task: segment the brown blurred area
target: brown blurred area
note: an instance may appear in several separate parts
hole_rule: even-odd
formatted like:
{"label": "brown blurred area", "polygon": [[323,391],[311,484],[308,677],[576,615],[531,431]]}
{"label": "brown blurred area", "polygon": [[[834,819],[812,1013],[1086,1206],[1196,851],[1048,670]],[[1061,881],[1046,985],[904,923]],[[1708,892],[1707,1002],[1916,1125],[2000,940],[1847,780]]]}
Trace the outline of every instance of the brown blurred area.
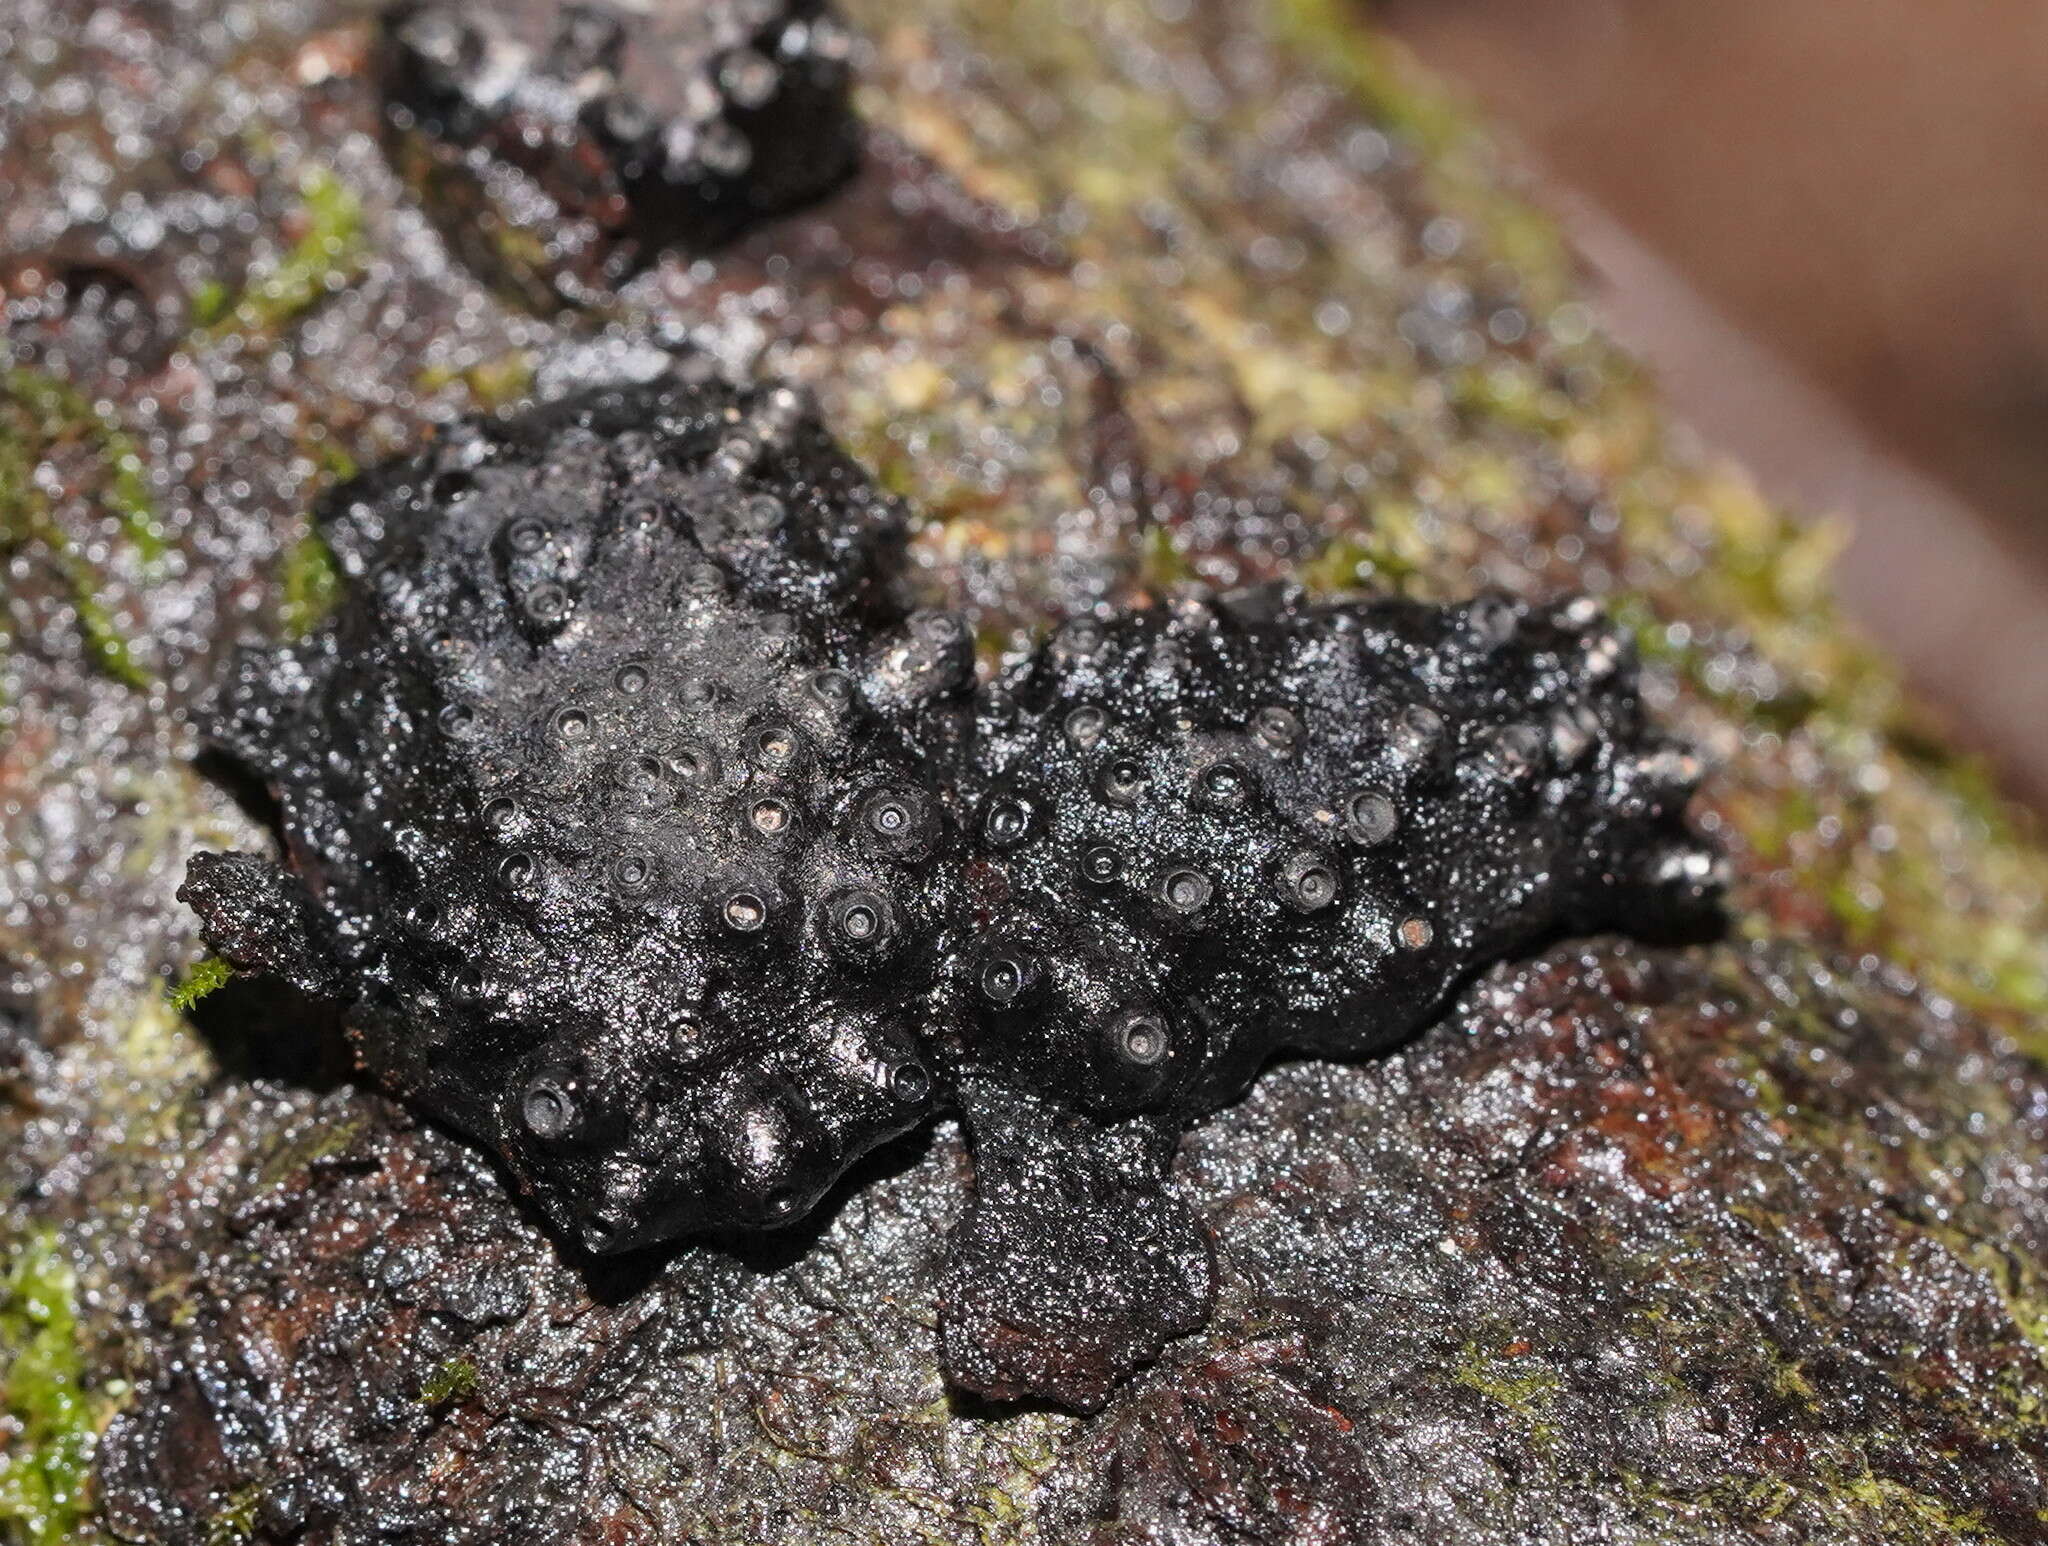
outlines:
{"label": "brown blurred area", "polygon": [[1370,0],[1374,15],[1432,65],[1465,85],[1528,145],[1597,272],[1612,322],[1657,368],[1677,409],[1716,448],[1747,462],[1774,493],[1855,522],[1841,577],[1843,595],[1963,733],[1998,758],[2015,789],[2048,801],[2048,66],[2048,8],[2030,0],[1540,0]]}

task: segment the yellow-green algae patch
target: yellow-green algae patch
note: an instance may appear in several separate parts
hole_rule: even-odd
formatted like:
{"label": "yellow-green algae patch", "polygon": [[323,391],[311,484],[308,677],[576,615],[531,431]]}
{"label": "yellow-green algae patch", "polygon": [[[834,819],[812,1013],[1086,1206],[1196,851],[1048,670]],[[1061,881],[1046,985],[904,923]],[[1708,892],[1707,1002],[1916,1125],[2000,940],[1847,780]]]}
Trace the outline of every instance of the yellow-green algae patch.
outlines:
{"label": "yellow-green algae patch", "polygon": [[415,379],[415,388],[423,394],[436,395],[460,387],[471,408],[490,413],[516,404],[531,394],[536,362],[533,350],[516,348],[463,365],[435,364],[424,368]]}
{"label": "yellow-green algae patch", "polygon": [[107,600],[107,579],[56,515],[37,474],[55,446],[83,439],[99,448],[109,479],[99,494],[118,515],[148,574],[158,566],[165,552],[132,442],[70,386],[40,371],[18,368],[0,374],[0,555],[23,549],[40,550],[60,578],[72,603],[87,658],[105,675],[143,692],[151,688],[152,677],[139,660],[133,643]]}
{"label": "yellow-green algae patch", "polygon": [[17,366],[0,377],[0,390],[17,402],[29,416],[36,443],[45,448],[70,438],[86,438],[96,446],[107,474],[102,497],[136,551],[147,574],[158,569],[168,549],[148,485],[145,466],[133,440],[107,411],[88,401],[72,384],[40,370]]}
{"label": "yellow-green algae patch", "polygon": [[1527,1345],[1511,1339],[1496,1345],[1475,1339],[1465,1343],[1453,1365],[1453,1380],[1514,1413],[1525,1425],[1532,1442],[1542,1445],[1555,1437],[1555,1429],[1547,1417],[1549,1399],[1563,1384],[1557,1375],[1535,1356]]}
{"label": "yellow-green algae patch", "polygon": [[480,1374],[474,1362],[465,1358],[451,1358],[436,1366],[422,1383],[418,1398],[421,1404],[430,1407],[438,1407],[467,1397],[475,1391]]}
{"label": "yellow-green algae patch", "polygon": [[237,1490],[208,1520],[205,1538],[206,1546],[243,1546],[254,1538],[257,1512],[263,1498],[263,1488],[254,1485]]}
{"label": "yellow-green algae patch", "polygon": [[78,1337],[75,1275],[52,1230],[33,1232],[16,1245],[0,1286],[0,1434],[0,1520],[14,1546],[69,1546],[90,1511],[90,1467],[100,1424],[83,1386],[83,1360]]}
{"label": "yellow-green algae patch", "polygon": [[340,568],[328,544],[318,532],[311,529],[285,552],[280,589],[279,626],[285,639],[301,639],[327,617],[339,603],[343,589]]}
{"label": "yellow-green algae patch", "polygon": [[202,339],[233,333],[267,337],[282,332],[328,296],[346,287],[360,273],[368,254],[361,201],[354,191],[327,169],[312,165],[300,176],[296,239],[275,260],[252,275],[238,294],[213,281],[194,296],[194,314]]}
{"label": "yellow-green algae patch", "polygon": [[1470,220],[1493,257],[1512,268],[1535,306],[1545,308],[1566,302],[1577,288],[1578,269],[1554,219],[1514,192],[1514,171],[1478,118],[1440,82],[1427,77],[1403,58],[1399,48],[1369,26],[1363,0],[1268,0],[1274,31],[1300,54],[1310,70],[1334,73],[1349,86],[1370,116],[1384,128],[1407,137],[1422,156],[1425,174],[1447,213]]}

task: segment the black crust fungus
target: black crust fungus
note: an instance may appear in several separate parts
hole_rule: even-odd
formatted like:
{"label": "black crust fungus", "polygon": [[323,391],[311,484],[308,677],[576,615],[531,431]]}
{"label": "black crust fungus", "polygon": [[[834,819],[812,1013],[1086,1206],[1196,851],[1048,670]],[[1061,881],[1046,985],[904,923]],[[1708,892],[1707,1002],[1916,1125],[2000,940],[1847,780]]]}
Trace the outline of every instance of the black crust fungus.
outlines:
{"label": "black crust fungus", "polygon": [[1206,1232],[1162,1183],[1183,1128],[1237,1096],[1278,1049],[1358,1056],[1401,1040],[1477,967],[1568,931],[1690,932],[1713,920],[1721,864],[1684,821],[1697,761],[1647,725],[1626,641],[1582,598],[1546,608],[1492,595],[1449,607],[1392,598],[1321,604],[1271,589],[1075,621],[981,687],[962,618],[908,609],[897,589],[905,518],[833,444],[797,392],[669,382],[594,392],[508,420],[458,425],[422,457],[370,473],[330,499],[324,528],[352,583],[342,610],[307,640],[237,656],[208,711],[211,736],[266,777],[280,796],[289,863],[199,854],[181,891],[222,956],[347,1003],[363,1062],[388,1086],[494,1149],[556,1227],[590,1252],[616,1252],[707,1230],[773,1228],[804,1216],[859,1155],[946,1109],[966,1119],[976,1188],[954,1242],[941,1327],[948,1372],[971,1390],[1090,1407],[1208,1312],[1215,1273]]}
{"label": "black crust fungus", "polygon": [[452,244],[470,266],[538,307],[596,300],[666,247],[701,255],[826,192],[847,174],[857,159],[858,135],[849,100],[851,34],[822,0],[692,0],[654,7],[519,0],[484,8],[430,0],[408,0],[385,13],[380,51],[386,118],[401,165]]}

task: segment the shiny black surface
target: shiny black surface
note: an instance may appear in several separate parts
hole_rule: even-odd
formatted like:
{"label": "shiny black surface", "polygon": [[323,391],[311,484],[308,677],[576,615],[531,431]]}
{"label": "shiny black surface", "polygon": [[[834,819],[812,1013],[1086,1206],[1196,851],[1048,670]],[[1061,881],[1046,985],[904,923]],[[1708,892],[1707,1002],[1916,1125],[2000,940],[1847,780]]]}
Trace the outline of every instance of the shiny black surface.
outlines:
{"label": "shiny black surface", "polygon": [[800,1218],[860,1154],[944,1109],[964,1115],[976,1150],[976,1193],[957,1237],[942,1332],[953,1376],[978,1391],[1088,1406],[1206,1313],[1215,1277],[1206,1237],[1160,1183],[1180,1132],[1286,1047],[1353,1056],[1399,1041],[1477,967],[1569,931],[1682,932],[1711,919],[1719,864],[1683,820],[1698,766],[1646,724],[1626,643],[1582,600],[1542,609],[1493,595],[1447,608],[1394,598],[1315,605],[1286,590],[1178,600],[1148,611],[1078,619],[980,686],[964,619],[908,609],[896,591],[905,521],[790,391],[675,382],[592,393],[509,420],[460,425],[421,458],[372,472],[330,500],[325,529],[353,584],[341,612],[303,642],[242,654],[216,698],[213,734],[278,790],[290,864],[199,855],[183,892],[226,957],[350,1002],[364,1060],[387,1084],[495,1149],[556,1225],[593,1252]]}

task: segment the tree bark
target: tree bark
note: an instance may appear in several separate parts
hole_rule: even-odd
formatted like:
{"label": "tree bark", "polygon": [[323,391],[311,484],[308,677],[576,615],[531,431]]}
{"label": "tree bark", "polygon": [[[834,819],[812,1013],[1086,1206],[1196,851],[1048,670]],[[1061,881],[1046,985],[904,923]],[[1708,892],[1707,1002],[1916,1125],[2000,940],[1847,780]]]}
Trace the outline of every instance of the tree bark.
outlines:
{"label": "tree bark", "polygon": [[[1569,254],[1480,129],[1402,68],[1338,0],[856,0],[865,166],[839,194],[700,263],[667,258],[597,310],[537,318],[454,267],[381,148],[368,19],[342,3],[49,6],[30,0],[3,61],[0,230],[15,360],[0,401],[0,540],[9,546],[0,759],[0,1015],[6,1423],[0,1515],[24,1541],[394,1541],[2034,1541],[2048,1522],[2044,854],[1827,604],[1827,543],[1691,452],[1580,298]],[[966,1163],[950,1126],[893,1149],[797,1239],[706,1246],[592,1275],[563,1260],[484,1158],[353,1082],[305,1005],[238,981],[174,1009],[165,994],[198,953],[173,888],[195,846],[264,847],[260,803],[195,754],[185,713],[233,638],[303,629],[335,586],[304,516],[318,489],[460,412],[491,410],[689,351],[810,385],[846,446],[912,502],[925,590],[976,610],[989,657],[1075,606],[1293,575],[1319,590],[1593,592],[1634,630],[1660,708],[1715,764],[1702,802],[1738,871],[1729,938],[1688,951],[1583,941],[1490,972],[1408,1048],[1367,1065],[1289,1064],[1185,1141],[1174,1184],[1218,1237],[1220,1310],[1091,1418],[950,1399],[938,1379],[935,1286]]]}

